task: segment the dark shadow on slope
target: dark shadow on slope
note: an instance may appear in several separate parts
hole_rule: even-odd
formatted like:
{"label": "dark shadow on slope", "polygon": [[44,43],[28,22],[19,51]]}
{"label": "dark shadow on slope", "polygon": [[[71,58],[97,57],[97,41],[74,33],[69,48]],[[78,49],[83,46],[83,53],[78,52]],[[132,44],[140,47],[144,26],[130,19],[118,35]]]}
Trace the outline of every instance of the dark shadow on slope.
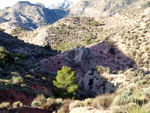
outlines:
{"label": "dark shadow on slope", "polygon": [[0,32],[0,46],[4,47],[5,49],[11,53],[22,54],[26,56],[26,59],[32,62],[34,61],[38,61],[39,60],[47,57],[56,55],[58,52],[55,50],[53,50],[49,47],[50,48],[46,47],[42,47],[40,46],[27,43],[26,43],[23,41],[11,36],[11,35],[8,34],[1,31]]}
{"label": "dark shadow on slope", "polygon": [[[134,61],[128,57],[118,49],[118,48],[111,44],[106,41],[103,42],[88,48],[85,47],[77,48],[70,50],[56,56],[52,57],[48,58],[50,59],[43,59],[45,60],[41,61],[41,65],[45,68],[54,72],[56,72],[62,68],[62,66],[66,65],[70,67],[75,71],[77,75],[82,76],[84,76],[87,71],[92,69],[95,68],[97,67],[95,66],[101,66],[109,68],[111,72],[125,71],[126,70],[130,68],[134,68],[136,69],[137,67]],[[52,65],[47,65],[50,64]]]}
{"label": "dark shadow on slope", "polygon": [[[23,107],[21,108],[10,109],[9,112],[12,113],[17,113],[15,112],[20,113],[52,113],[53,111],[48,110],[44,110],[39,108],[25,107]],[[0,113],[1,113],[1,112],[0,111]]]}
{"label": "dark shadow on slope", "polygon": [[69,11],[68,10],[58,9],[50,9],[46,8],[44,9],[44,13],[46,16],[46,21],[47,25],[48,23],[52,24],[60,19],[64,18],[65,17],[69,14]]}
{"label": "dark shadow on slope", "polygon": [[93,97],[99,94],[112,93],[118,88],[118,85],[115,85],[106,80],[107,79],[101,76],[101,75],[96,72],[98,72],[97,68],[99,67],[103,67],[107,69],[111,72],[110,73],[116,74],[120,71],[124,71],[130,68],[138,69],[137,68],[136,63],[131,59],[128,57],[123,53],[114,45],[110,43],[107,40],[103,42],[98,44],[91,47],[85,48],[87,47],[76,48],[65,52],[56,56],[50,57],[49,59],[45,59],[40,62],[39,65],[44,68],[48,69],[49,71],[56,72],[62,68],[62,66],[67,66],[71,67],[74,72],[75,70],[75,73],[77,77],[79,85],[81,86],[80,91],[81,91],[80,94],[84,93],[83,94],[88,97]]}
{"label": "dark shadow on slope", "polygon": [[52,81],[55,77],[55,73],[52,73],[37,66],[35,64],[40,60],[47,57],[56,55],[57,51],[50,49],[52,48],[38,46],[36,45],[26,43],[12,36],[1,31],[0,32],[0,46],[4,47],[5,49],[11,53],[15,53],[21,55],[21,54],[25,55],[25,59],[24,57],[23,59],[19,57],[13,56],[15,54],[10,54],[13,59],[14,60],[10,60],[7,56],[8,60],[2,59],[2,61],[0,57],[0,103],[5,101],[10,103],[11,104],[16,101],[20,101],[25,105],[31,105],[31,103],[35,97],[39,94],[44,94],[50,97],[51,96],[53,95],[52,88]]}

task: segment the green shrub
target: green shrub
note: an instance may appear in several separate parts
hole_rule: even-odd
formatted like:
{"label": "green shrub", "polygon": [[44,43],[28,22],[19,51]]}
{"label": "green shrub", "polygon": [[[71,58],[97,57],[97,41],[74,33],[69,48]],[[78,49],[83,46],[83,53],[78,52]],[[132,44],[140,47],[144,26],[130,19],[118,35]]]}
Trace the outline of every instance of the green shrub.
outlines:
{"label": "green shrub", "polygon": [[0,109],[7,109],[10,105],[10,103],[8,102],[2,102],[0,105]]}
{"label": "green shrub", "polygon": [[22,60],[24,60],[26,58],[25,55],[21,54],[22,55],[19,55],[15,53],[13,54],[11,54],[15,59],[16,57]]}
{"label": "green shrub", "polygon": [[53,81],[53,84],[56,89],[56,94],[57,96],[66,98],[76,96],[76,91],[78,88],[78,87],[75,74],[74,73],[71,69],[72,68],[66,67],[68,66],[64,66],[63,65],[62,70],[60,70],[57,72],[56,81]]}
{"label": "green shrub", "polygon": [[46,99],[44,95],[42,94],[38,95],[37,96],[34,100],[34,101],[40,102],[42,104],[40,105],[44,105],[46,103]]}
{"label": "green shrub", "polygon": [[46,103],[42,106],[43,109],[48,110],[52,110],[60,106],[61,104],[62,103],[58,102],[53,98],[47,98],[47,99]]}
{"label": "green shrub", "polygon": [[148,102],[148,103],[142,106],[142,111],[145,111],[142,113],[150,113],[150,102]]}
{"label": "green shrub", "polygon": [[131,91],[125,91],[125,92],[121,94],[119,102],[119,104],[125,104],[130,102],[134,102],[134,96],[133,96]]}
{"label": "green shrub", "polygon": [[19,101],[13,103],[13,108],[18,108],[23,106],[23,103]]}
{"label": "green shrub", "polygon": [[90,38],[87,38],[84,43],[87,44],[89,44],[91,40],[91,36]]}
{"label": "green shrub", "polygon": [[23,83],[24,80],[23,79],[21,76],[13,76],[12,79],[12,83],[15,84]]}
{"label": "green shrub", "polygon": [[71,100],[69,99],[67,99],[63,101],[63,104],[57,112],[58,113],[69,113],[69,106],[71,102]]}
{"label": "green shrub", "polygon": [[131,91],[126,91],[124,92],[120,95],[115,98],[113,102],[114,105],[123,105],[127,104],[131,102],[134,102],[135,101],[134,96],[133,96]]}
{"label": "green shrub", "polygon": [[99,22],[97,21],[92,21],[91,24],[92,26],[96,26],[95,27],[99,25]]}
{"label": "green shrub", "polygon": [[8,64],[14,63],[14,59],[9,52],[2,47],[0,45],[0,63],[10,63]]}
{"label": "green shrub", "polygon": [[110,106],[114,99],[115,95],[100,95],[98,96],[92,100],[91,106],[98,109],[101,107],[105,108],[105,109],[109,107],[110,107]]}
{"label": "green shrub", "polygon": [[45,101],[47,102],[43,105],[43,109],[47,110],[51,110],[53,106],[55,103],[55,99],[51,98],[49,98]]}
{"label": "green shrub", "polygon": [[31,106],[34,107],[40,107],[41,106],[41,102],[39,101],[32,101]]}
{"label": "green shrub", "polygon": [[4,29],[0,28],[0,31],[4,31]]}
{"label": "green shrub", "polygon": [[109,67],[97,66],[96,65],[96,69],[97,73],[101,74],[105,73],[110,74],[111,72],[110,68]]}
{"label": "green shrub", "polygon": [[146,89],[145,92],[144,90],[142,94],[145,98],[150,99],[150,88]]}
{"label": "green shrub", "polygon": [[128,113],[150,113],[148,112],[143,112],[146,110],[142,110],[140,106],[136,106],[131,108],[128,110]]}

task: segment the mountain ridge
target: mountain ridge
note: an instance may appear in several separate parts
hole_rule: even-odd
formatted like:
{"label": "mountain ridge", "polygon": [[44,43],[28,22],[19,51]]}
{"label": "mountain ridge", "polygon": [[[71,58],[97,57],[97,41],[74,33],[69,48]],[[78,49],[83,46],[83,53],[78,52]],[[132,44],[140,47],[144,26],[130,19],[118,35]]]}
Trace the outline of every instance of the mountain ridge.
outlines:
{"label": "mountain ridge", "polygon": [[[80,0],[79,2],[69,9],[66,17],[61,19],[50,25],[46,25],[38,27],[35,29],[27,30],[20,28],[12,30],[11,35],[4,33],[4,29],[0,29],[0,103],[0,113],[2,108],[5,112],[25,112],[32,113],[36,112],[43,113],[51,112],[62,113],[83,113],[87,112],[108,113],[134,113],[150,113],[150,44],[149,36],[150,38],[150,2],[147,0]],[[35,4],[31,9],[32,13],[19,12],[18,17],[22,17],[20,20],[16,17],[12,17],[13,22],[11,26],[17,24],[21,24],[20,21],[24,21],[30,15],[36,13],[45,19],[45,10],[44,6]],[[4,17],[0,18],[3,23],[1,25],[7,22],[6,18],[8,14],[4,11]],[[75,96],[68,98],[59,97],[59,95],[68,95],[70,92],[70,95],[74,94]],[[15,8],[17,9],[24,10],[20,6]],[[80,87],[75,91],[76,84]],[[30,4],[28,3],[24,2],[20,4]],[[58,80],[57,85],[53,83]],[[9,10],[12,8],[7,8],[4,10]],[[50,13],[46,13],[46,15],[50,15]],[[70,79],[74,76],[74,80]],[[54,9],[50,11],[57,11]],[[56,9],[59,10],[60,6]]]}
{"label": "mountain ridge", "polygon": [[1,28],[6,29],[6,28],[10,30],[9,33],[11,33],[11,29],[8,28],[13,26],[10,25],[13,23],[14,23],[14,29],[19,27],[24,29],[26,30],[30,30],[35,29],[41,26],[51,24],[67,15],[68,12],[64,10],[60,9],[51,9],[45,8],[45,6],[41,4],[33,4],[29,2],[25,1],[22,1],[17,3],[13,6],[4,10],[1,10],[0,12],[0,16],[5,19],[7,20],[7,22],[0,25]]}

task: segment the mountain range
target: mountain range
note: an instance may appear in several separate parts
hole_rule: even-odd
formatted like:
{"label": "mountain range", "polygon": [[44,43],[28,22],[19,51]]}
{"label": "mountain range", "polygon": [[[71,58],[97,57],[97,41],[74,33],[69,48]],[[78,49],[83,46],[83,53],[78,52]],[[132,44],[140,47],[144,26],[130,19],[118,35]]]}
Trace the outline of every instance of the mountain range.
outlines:
{"label": "mountain range", "polygon": [[66,16],[68,12],[62,9],[52,9],[44,8],[46,7],[42,4],[32,4],[29,2],[25,1],[21,1],[19,2],[13,6],[0,11],[0,17],[2,18],[1,21],[3,21],[3,23],[1,22],[0,28],[7,29],[8,33],[11,33],[11,30],[14,29],[21,28],[26,30],[30,30],[35,29],[42,26],[54,23],[56,21]]}
{"label": "mountain range", "polygon": [[51,6],[48,7],[51,9],[60,8],[67,9],[72,7],[75,3],[67,0],[65,0],[61,3],[56,4],[52,4]]}

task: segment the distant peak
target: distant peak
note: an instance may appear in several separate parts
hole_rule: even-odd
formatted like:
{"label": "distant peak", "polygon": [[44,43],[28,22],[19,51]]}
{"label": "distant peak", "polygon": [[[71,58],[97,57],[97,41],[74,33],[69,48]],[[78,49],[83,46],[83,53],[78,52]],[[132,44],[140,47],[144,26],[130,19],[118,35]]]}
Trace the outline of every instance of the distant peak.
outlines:
{"label": "distant peak", "polygon": [[44,8],[45,8],[45,5],[42,3],[36,3],[36,5],[40,6]]}
{"label": "distant peak", "polygon": [[44,4],[40,3],[33,4],[28,1],[20,1],[16,3],[20,5],[22,4],[29,5],[39,6],[43,8],[45,8]]}
{"label": "distant peak", "polygon": [[28,1],[20,1],[17,3],[24,4],[32,4]]}

